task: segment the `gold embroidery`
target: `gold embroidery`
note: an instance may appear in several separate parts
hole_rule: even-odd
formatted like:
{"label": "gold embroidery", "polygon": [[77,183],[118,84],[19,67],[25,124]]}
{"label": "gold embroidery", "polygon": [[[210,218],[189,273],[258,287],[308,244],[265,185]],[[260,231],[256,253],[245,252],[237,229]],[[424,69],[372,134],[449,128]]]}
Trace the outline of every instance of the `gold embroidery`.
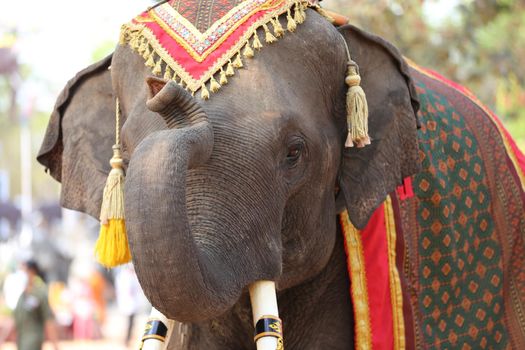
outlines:
{"label": "gold embroidery", "polygon": [[404,350],[406,346],[405,339],[405,329],[403,315],[403,300],[400,280],[398,271],[396,265],[396,231],[394,215],[392,205],[391,197],[389,195],[384,204],[384,208],[386,231],[388,250],[389,279],[392,308],[393,332],[394,350]]}
{"label": "gold embroidery", "polygon": [[356,349],[363,350],[368,350],[372,349],[372,335],[371,331],[367,283],[366,276],[364,255],[360,233],[349,221],[348,212],[345,210],[340,217],[347,249],[347,253],[351,283],[351,287],[352,299],[354,304],[356,343]]}

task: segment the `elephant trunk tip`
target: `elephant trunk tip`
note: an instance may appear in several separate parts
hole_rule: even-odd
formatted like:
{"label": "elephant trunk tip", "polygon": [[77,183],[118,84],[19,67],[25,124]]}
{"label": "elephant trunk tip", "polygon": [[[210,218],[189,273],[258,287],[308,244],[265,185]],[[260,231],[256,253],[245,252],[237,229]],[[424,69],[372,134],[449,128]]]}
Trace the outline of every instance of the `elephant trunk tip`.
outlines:
{"label": "elephant trunk tip", "polygon": [[183,127],[195,124],[202,121],[207,121],[208,117],[202,108],[189,92],[171,80],[169,81],[154,77],[149,77],[145,80],[148,86],[148,99],[146,102],[148,109],[161,115],[169,128]]}

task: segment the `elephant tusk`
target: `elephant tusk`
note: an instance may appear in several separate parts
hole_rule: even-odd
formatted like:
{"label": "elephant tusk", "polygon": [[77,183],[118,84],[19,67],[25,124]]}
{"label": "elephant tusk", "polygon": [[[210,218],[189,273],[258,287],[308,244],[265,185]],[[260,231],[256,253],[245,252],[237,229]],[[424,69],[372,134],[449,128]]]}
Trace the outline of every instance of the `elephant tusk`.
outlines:
{"label": "elephant tusk", "polygon": [[169,339],[173,330],[174,321],[166,318],[161,312],[154,308],[152,308],[150,315],[146,324],[144,332],[139,350],[165,350],[169,342]]}
{"label": "elephant tusk", "polygon": [[250,285],[249,288],[255,331],[255,335],[254,339],[256,343],[257,350],[283,350],[282,323],[279,317],[276,294],[275,282],[271,281],[257,281]]}

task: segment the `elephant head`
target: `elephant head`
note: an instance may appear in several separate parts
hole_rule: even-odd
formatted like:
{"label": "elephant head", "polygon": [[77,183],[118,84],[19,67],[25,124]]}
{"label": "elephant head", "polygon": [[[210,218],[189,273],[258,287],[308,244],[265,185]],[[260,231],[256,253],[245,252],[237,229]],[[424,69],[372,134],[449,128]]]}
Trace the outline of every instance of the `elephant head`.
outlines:
{"label": "elephant head", "polygon": [[[67,85],[59,98],[38,158],[62,184],[62,205],[98,217],[104,178],[108,172],[114,129],[114,96],[119,96],[124,120],[122,135],[126,165],[125,206],[130,244],[137,273],[146,295],[153,305],[168,316],[185,322],[207,319],[232,307],[247,285],[261,279],[275,280],[279,290],[295,286],[313,277],[325,267],[334,247],[336,236],[336,213],[346,207],[356,228],[363,227],[373,211],[402,180],[418,170],[415,110],[417,103],[406,65],[396,49],[389,44],[352,26],[336,28],[315,12],[308,10],[307,20],[296,31],[263,50],[240,70],[221,91],[206,101],[193,97],[176,84],[151,77],[141,57],[126,47],[118,47],[111,60],[111,75],[108,69],[110,57],[81,73]],[[368,96],[371,144],[364,148],[343,148],[346,135],[345,78],[347,57],[343,39],[348,44],[353,57],[360,65],[363,88]]]}

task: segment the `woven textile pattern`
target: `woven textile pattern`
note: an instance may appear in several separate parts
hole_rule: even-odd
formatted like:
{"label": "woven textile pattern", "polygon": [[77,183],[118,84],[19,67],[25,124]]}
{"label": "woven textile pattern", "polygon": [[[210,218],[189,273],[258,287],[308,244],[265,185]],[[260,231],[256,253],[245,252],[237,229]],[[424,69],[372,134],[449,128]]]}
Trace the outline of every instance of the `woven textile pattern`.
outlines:
{"label": "woven textile pattern", "polygon": [[412,70],[421,103],[420,157],[424,170],[412,178],[414,197],[397,201],[398,237],[401,233],[404,238],[403,246],[398,249],[403,257],[400,268],[408,284],[404,286],[406,301],[412,305],[412,315],[404,315],[413,319],[414,328],[407,333],[409,347],[435,349],[524,349],[525,325],[523,314],[525,303],[525,249],[523,238],[525,231],[525,201],[522,184],[509,157],[505,138],[490,115],[467,96],[440,81],[417,70]]}
{"label": "woven textile pattern", "polygon": [[215,0],[211,1],[207,0],[173,0],[169,2],[173,8],[201,32],[204,32],[211,27],[211,25],[227,14],[228,11],[236,6],[244,0]]}

